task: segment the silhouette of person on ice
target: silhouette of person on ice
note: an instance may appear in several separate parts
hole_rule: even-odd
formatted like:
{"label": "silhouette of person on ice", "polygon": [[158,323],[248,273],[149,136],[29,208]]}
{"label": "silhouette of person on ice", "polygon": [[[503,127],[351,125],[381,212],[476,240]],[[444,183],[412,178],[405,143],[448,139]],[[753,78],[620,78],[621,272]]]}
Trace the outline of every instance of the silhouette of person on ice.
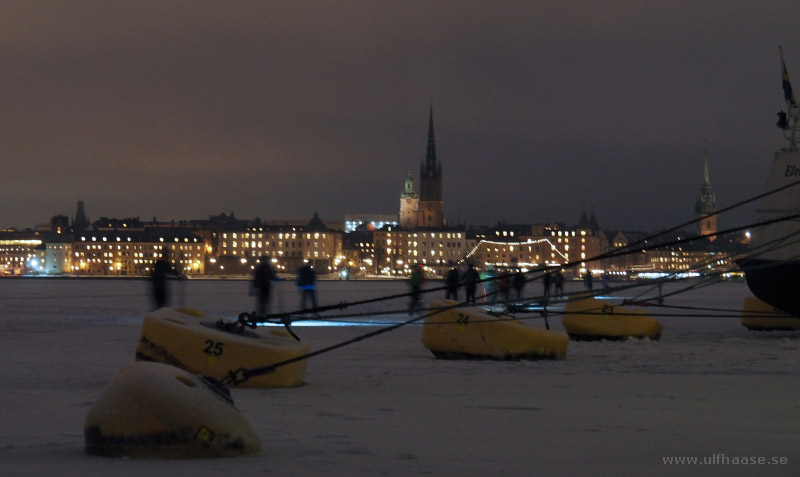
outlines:
{"label": "silhouette of person on ice", "polygon": [[544,295],[545,297],[549,297],[552,284],[552,277],[549,271],[545,271],[545,273],[543,279],[543,289]]}
{"label": "silhouette of person on ice", "polygon": [[451,268],[446,275],[445,279],[447,287],[446,292],[446,299],[450,299],[458,301],[458,291],[460,280],[460,275],[458,270],[455,266],[451,266]]}
{"label": "silhouette of person on ice", "polygon": [[409,306],[409,315],[413,314],[416,310],[423,311],[420,298],[421,294],[421,286],[424,279],[422,265],[416,263],[409,277],[408,282],[411,289],[411,300]]}
{"label": "silhouette of person on ice", "polygon": [[151,275],[152,293],[155,305],[157,309],[167,306],[169,301],[168,296],[168,288],[167,279],[169,274],[179,278],[183,278],[169,262],[170,252],[165,246],[162,250],[162,257],[155,262]]}
{"label": "silhouette of person on ice", "polygon": [[526,278],[525,274],[521,269],[517,268],[516,271],[512,277],[512,285],[516,292],[517,299],[522,299],[523,292],[526,282]]}
{"label": "silhouette of person on ice", "polygon": [[476,296],[477,283],[480,278],[478,273],[473,264],[469,264],[468,269],[462,274],[461,280],[464,285],[466,296],[466,303],[476,305],[475,294]]}
{"label": "silhouette of person on ice", "polygon": [[310,300],[313,309],[317,309],[317,302],[315,290],[316,272],[311,267],[310,262],[306,262],[304,266],[299,269],[297,275],[297,282],[296,282],[301,294],[301,308],[304,312],[306,309],[306,301]]}
{"label": "silhouette of person on ice", "polygon": [[557,270],[553,275],[553,282],[555,286],[555,291],[556,295],[562,295],[564,292],[563,284],[564,278],[560,270]]}
{"label": "silhouette of person on ice", "polygon": [[275,274],[269,262],[269,257],[266,255],[261,256],[259,265],[255,269],[249,292],[250,296],[256,295],[256,313],[259,315],[266,315],[268,310],[271,286],[271,282],[275,279]]}

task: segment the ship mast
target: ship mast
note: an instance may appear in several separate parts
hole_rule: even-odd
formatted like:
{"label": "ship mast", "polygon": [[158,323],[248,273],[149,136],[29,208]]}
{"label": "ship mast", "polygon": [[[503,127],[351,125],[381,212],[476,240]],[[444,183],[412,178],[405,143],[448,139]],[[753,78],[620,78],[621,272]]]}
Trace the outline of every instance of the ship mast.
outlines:
{"label": "ship mast", "polygon": [[782,85],[784,92],[785,100],[787,104],[788,114],[782,111],[779,114],[778,126],[784,130],[784,135],[790,144],[788,149],[789,153],[798,151],[797,144],[797,137],[798,123],[800,119],[800,109],[798,106],[797,101],[792,88],[783,55],[782,46],[779,46],[782,68]]}

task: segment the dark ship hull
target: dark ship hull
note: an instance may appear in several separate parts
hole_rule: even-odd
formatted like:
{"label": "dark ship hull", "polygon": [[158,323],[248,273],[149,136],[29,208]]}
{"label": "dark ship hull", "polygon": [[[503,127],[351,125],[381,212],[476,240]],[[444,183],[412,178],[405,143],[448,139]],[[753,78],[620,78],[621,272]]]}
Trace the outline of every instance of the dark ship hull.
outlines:
{"label": "dark ship hull", "polygon": [[787,313],[800,317],[800,261],[772,261],[756,259],[746,259],[738,263],[745,274],[747,284],[752,293],[759,299],[772,306]]}
{"label": "dark ship hull", "polygon": [[767,182],[767,191],[773,191],[789,185],[777,193],[769,194],[763,198],[758,211],[758,222],[776,221],[751,231],[752,238],[748,258],[740,260],[738,264],[745,274],[747,285],[756,297],[780,310],[800,317],[800,219],[781,220],[785,218],[800,213],[800,186],[790,186],[800,180],[800,152],[784,150],[776,153]]}

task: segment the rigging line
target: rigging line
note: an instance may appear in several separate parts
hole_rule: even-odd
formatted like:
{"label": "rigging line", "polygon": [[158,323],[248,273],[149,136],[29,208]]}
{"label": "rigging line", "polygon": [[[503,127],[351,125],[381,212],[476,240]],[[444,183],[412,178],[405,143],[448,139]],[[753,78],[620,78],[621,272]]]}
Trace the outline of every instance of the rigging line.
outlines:
{"label": "rigging line", "polygon": [[[714,281],[703,286],[717,283],[723,279],[725,273],[729,273],[730,271],[735,269],[735,267],[730,267],[717,271],[712,274],[705,271],[698,271],[707,266],[720,259],[717,257],[709,257],[709,258],[694,265],[693,268],[699,272],[702,278],[714,277]],[[663,299],[664,297],[677,294],[677,292],[670,293],[669,295],[662,295],[660,291],[663,282],[644,291],[633,299],[637,299],[646,293],[655,289],[655,288],[659,288],[659,297]],[[683,272],[673,272],[668,275],[668,278],[674,278]]]}
{"label": "rigging line", "polygon": [[[692,306],[680,305],[660,305],[656,304],[651,306],[668,309],[688,310],[689,311],[695,310],[700,311],[716,311],[728,313],[738,313],[743,314],[742,310],[719,308],[713,308]],[[786,316],[786,313],[778,311],[768,311],[750,311],[747,313],[752,313],[758,316],[764,315],[765,316]],[[697,316],[695,315],[686,315],[689,316]]]}
{"label": "rigging line", "polygon": [[[762,312],[754,311],[745,313],[739,310],[719,310],[719,313],[704,313],[700,314],[696,313],[649,313],[646,315],[655,318],[740,318],[744,317],[763,318],[788,317],[780,312],[770,312],[766,311]],[[640,313],[612,311],[612,312],[605,311],[601,308],[597,308],[592,310],[584,310],[567,313],[564,311],[553,311],[550,317],[567,315],[612,316],[642,316]],[[471,318],[469,323],[488,323],[510,321],[516,321],[525,322],[537,319],[542,319],[545,317],[536,315],[518,317],[510,315],[502,315],[489,319],[477,319]],[[434,322],[437,326],[448,325],[459,325],[459,323],[453,322]],[[717,311],[712,309],[700,311]],[[424,322],[421,326],[427,326]],[[618,304],[613,307],[618,308]],[[691,311],[690,307],[687,311]]]}
{"label": "rigging line", "polygon": [[[235,384],[242,382],[238,379],[248,380],[250,376],[271,373],[278,367],[286,365],[343,347],[347,345],[385,333],[406,325],[411,324],[449,309],[455,309],[463,306],[467,303],[459,303],[448,307],[437,310],[407,321],[379,329],[369,333],[363,334],[349,340],[301,356],[263,367],[249,370],[242,368],[234,371],[230,371],[226,381]],[[681,242],[685,243],[691,241],[741,230],[751,226],[743,226],[730,229],[703,236],[697,236],[675,241],[659,244],[661,247]],[[357,305],[382,301],[390,299],[410,296],[410,293],[392,295],[388,297],[382,297],[360,301],[352,305]],[[758,223],[752,226],[759,226],[789,220],[800,217],[800,213],[792,215]],[[318,308],[317,311],[344,307],[348,306],[344,304]],[[486,297],[498,294],[500,290],[495,290],[482,296]],[[499,279],[499,277],[491,277],[487,279],[481,280],[477,283]],[[444,289],[448,286],[424,291],[425,293]],[[578,262],[565,264],[565,266],[573,266]],[[284,312],[275,316],[288,316]],[[585,261],[597,260],[596,258]]]}
{"label": "rigging line", "polygon": [[[748,229],[796,219],[800,218],[800,214],[793,214],[764,221],[731,228],[704,235],[697,235],[681,239],[677,239],[665,242],[656,243],[642,247],[636,247],[635,251],[631,247],[635,245],[647,242],[648,238],[643,239],[627,246],[612,250],[575,262],[569,262],[559,265],[544,265],[525,273],[527,274],[543,272],[542,274],[531,279],[534,280],[544,275],[544,272],[555,269],[564,269],[573,268],[582,263],[590,262],[627,255],[640,252],[639,250],[645,251],[694,241],[706,239],[744,230]],[[497,280],[499,277],[491,277],[481,281]],[[788,185],[771,192],[772,193],[785,189]],[[668,232],[663,232],[652,236],[656,237]],[[668,230],[673,231],[683,226],[681,226]],[[793,185],[800,184],[800,181],[790,184]]]}
{"label": "rigging line", "polygon": [[[727,312],[720,314],[698,314],[676,313],[647,313],[652,318],[690,318],[694,319],[715,318],[741,318],[745,317],[750,318],[793,318],[800,319],[800,318],[792,316],[767,314],[767,312],[762,313],[758,312],[749,312],[746,314],[742,312]],[[611,316],[638,317],[643,315],[637,313],[627,313],[614,311],[613,313],[604,312],[601,310],[595,311],[588,310],[584,311],[578,311],[569,313],[570,315]],[[553,315],[564,315],[567,313],[561,312],[554,312]],[[530,318],[517,318],[522,321]]]}
{"label": "rigging line", "polygon": [[[542,310],[526,310],[522,307],[533,305],[543,306],[564,304],[586,297],[586,292],[578,291],[556,297],[537,296],[517,299],[522,304],[513,304],[515,315],[529,312],[541,315]],[[676,295],[719,283],[727,272],[723,271],[710,273],[706,272],[700,276],[706,280],[696,283],[692,283],[687,287],[659,296],[663,298]],[[652,303],[660,297],[650,297],[642,298],[643,293],[631,299],[625,299],[621,297],[615,297],[623,300],[622,304],[612,306],[623,306],[632,302],[647,303],[647,306],[655,306],[667,308],[692,309],[692,307],[682,307]],[[629,285],[598,289],[595,296],[606,294],[610,292],[614,293],[649,285],[649,284],[634,283]],[[693,278],[679,279],[674,277],[662,280],[662,284],[666,282],[673,283],[691,280]],[[371,314],[388,314],[388,310],[381,312],[373,312],[360,314],[354,316],[367,316]],[[551,308],[549,313],[556,314],[562,314],[558,310]],[[541,316],[517,318],[519,319],[541,318]],[[400,310],[396,313],[401,313],[406,310]],[[507,314],[510,309],[504,310]]]}
{"label": "rigging line", "polygon": [[[657,298],[656,299],[658,301],[663,301],[663,299],[680,294],[695,290],[720,283],[724,278],[721,276],[716,276],[702,282],[691,284],[688,286],[678,290],[664,294]],[[653,298],[649,298],[647,301],[649,302],[655,299]],[[655,306],[661,305],[661,303],[656,303]]]}
{"label": "rigging line", "polygon": [[[441,308],[404,322],[385,327],[379,329],[301,356],[260,368],[231,370],[228,375],[223,381],[227,383],[236,384],[246,381],[249,377],[273,372],[276,368],[319,355],[396,329],[403,326],[408,325],[450,309],[455,309],[464,305],[464,303],[459,303],[449,307]],[[762,222],[750,226],[733,228],[711,234],[658,244],[644,249],[668,246],[679,242],[683,243],[742,230],[746,228],[760,226],[800,217],[800,213],[785,217]],[[585,261],[590,261],[624,255],[621,252],[647,242],[647,238],[621,248],[613,253],[601,254],[593,258]],[[712,214],[716,215],[749,202],[795,185],[800,184],[800,180],[793,183],[739,203]],[[354,302],[352,306],[410,296],[411,292],[387,297],[382,297]],[[703,218],[690,221],[654,235],[650,239],[669,233],[696,222]],[[318,307],[308,312],[342,308],[348,306],[346,304],[323,307]],[[573,267],[579,262],[573,262],[557,268]],[[423,293],[427,293],[448,288],[444,286],[437,289],[427,290]],[[491,277],[477,283],[498,279],[501,277]],[[273,315],[267,317],[286,317],[286,313]],[[484,295],[489,296],[497,294],[499,290]],[[552,267],[545,267],[545,271]]]}
{"label": "rigging line", "polygon": [[[764,254],[792,246],[800,243],[800,238],[787,242],[787,239],[800,236],[800,230],[798,230],[777,238],[753,248],[746,253],[743,253],[741,257],[737,260],[742,261],[749,260],[760,256]],[[797,258],[796,257],[789,257],[791,258]],[[749,253],[751,252],[757,252],[755,253]]]}
{"label": "rigging line", "polygon": [[[642,248],[644,250],[672,245],[681,242],[685,243],[696,240],[723,235],[753,227],[757,227],[774,223],[800,218],[800,213],[739,227],[732,228],[705,235],[700,235],[680,240],[675,240],[656,244]],[[613,251],[606,252],[582,261],[588,262],[625,255],[638,251],[639,245],[660,236],[680,229],[703,219],[698,218],[657,233]],[[751,202],[800,184],[800,180],[758,195],[727,207],[705,217],[705,218],[723,213]],[[338,309],[349,306],[357,306],[368,303],[397,298],[408,297],[413,293],[407,293],[359,301],[348,304],[333,305],[314,308],[315,312],[325,311],[329,309]],[[559,266],[544,266],[525,273],[545,271],[558,268],[572,268],[581,262],[568,262]],[[267,314],[265,318],[279,318],[287,316],[287,313]],[[446,289],[447,285],[432,289],[424,290],[420,293],[429,293]],[[489,277],[475,282],[477,283],[498,280],[502,277]],[[632,249],[636,247],[636,251],[627,249]]]}
{"label": "rigging line", "polygon": [[445,311],[467,306],[467,302],[459,302],[454,305],[438,308],[420,316],[403,322],[380,328],[371,332],[366,333],[333,345],[296,357],[266,366],[251,369],[241,368],[234,370],[230,370],[227,377],[222,380],[227,384],[231,384],[235,385],[243,382],[252,377],[273,372],[279,367],[314,357],[366,339],[415,323]]}
{"label": "rigging line", "polygon": [[[677,276],[680,273],[674,273],[665,277],[637,283],[635,282],[619,286],[595,289],[590,292],[584,291],[579,291],[562,294],[555,301],[565,303],[592,297],[596,297],[612,293],[617,293],[642,287],[650,287],[654,282],[661,285],[668,283],[679,283],[685,281],[692,280],[694,277],[681,278]],[[710,272],[705,271],[701,272],[699,278],[706,278],[703,282],[690,285],[690,287],[695,288],[701,286],[706,286],[717,283],[730,269]],[[523,305],[540,304],[559,304],[553,303],[554,297],[541,295],[522,300]],[[648,297],[642,301],[651,301],[659,297]],[[643,292],[633,299],[635,300],[645,294]]]}
{"label": "rigging line", "polygon": [[[694,265],[692,269],[697,270],[701,277],[707,277],[711,275],[704,271],[698,271],[700,270],[718,260],[718,257],[711,257]],[[635,300],[645,294],[658,288],[659,288],[659,297],[663,297],[660,291],[664,282],[661,282],[644,291],[637,296],[633,298]],[[720,281],[724,274],[729,272],[735,268],[733,267],[729,267],[719,271],[715,271],[714,274]],[[672,279],[677,278],[682,273],[687,273],[685,272],[676,271],[668,274],[665,278]]]}
{"label": "rigging line", "polygon": [[[323,306],[305,310],[300,310],[289,312],[268,314],[259,318],[259,322],[277,318],[283,318],[293,315],[305,313],[317,313],[329,310],[351,307],[393,299],[410,297],[414,292],[404,293],[356,301],[351,303],[343,302],[338,304]],[[748,228],[762,226],[794,219],[800,218],[800,213],[747,225],[728,229],[711,234],[701,235],[650,245],[641,249],[646,250],[699,240],[743,230]],[[524,273],[526,274],[544,272],[555,269],[562,269],[573,268],[581,263],[616,257],[638,252],[638,250],[626,250],[629,246],[603,253],[578,262],[569,262],[556,266],[546,265]],[[421,290],[420,294],[426,294],[447,289],[447,285]],[[504,277],[496,276],[475,280],[479,284],[496,281]],[[499,293],[498,290],[483,296],[484,298]],[[541,275],[533,277],[532,281],[545,274]]]}
{"label": "rigging line", "polygon": [[270,373],[275,371],[279,367],[300,361],[332,351],[365,339],[371,338],[379,335],[422,320],[451,309],[455,309],[464,305],[464,303],[458,303],[448,307],[440,308],[409,320],[360,335],[345,341],[296,357],[266,366],[251,369],[241,368],[234,370],[230,370],[227,377],[221,380],[227,384],[238,384],[243,382],[252,377]]}
{"label": "rigging line", "polygon": [[[683,243],[691,242],[699,240],[712,238],[748,229],[792,220],[800,218],[800,214],[793,214],[773,219],[763,221],[735,227],[704,235],[697,235],[681,239],[677,239],[646,246],[641,248],[641,250],[648,250]],[[587,262],[635,253],[637,251],[617,250],[613,250],[582,261]]]}
{"label": "rigging line", "polygon": [[744,200],[722,209],[706,216],[699,217],[678,225],[666,230],[658,232],[626,246],[622,249],[628,248],[637,247],[642,243],[646,243],[648,240],[652,240],[660,236],[676,231],[710,217],[716,216],[747,204],[754,201],[782,191],[795,186],[800,185],[800,180],[794,182]]}

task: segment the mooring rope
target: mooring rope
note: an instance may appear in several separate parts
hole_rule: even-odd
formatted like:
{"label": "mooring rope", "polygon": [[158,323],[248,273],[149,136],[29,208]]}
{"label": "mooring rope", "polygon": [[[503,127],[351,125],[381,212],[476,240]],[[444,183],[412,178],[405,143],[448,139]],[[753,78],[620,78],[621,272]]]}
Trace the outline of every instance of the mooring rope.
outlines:
{"label": "mooring rope", "polygon": [[[272,373],[279,367],[311,358],[378,335],[389,332],[401,327],[416,323],[436,314],[462,307],[469,306],[467,302],[460,302],[450,306],[434,309],[420,316],[398,323],[392,324],[327,347],[293,358],[261,367],[248,369],[244,368],[229,371],[225,384],[238,385],[251,377]],[[657,233],[621,248],[603,253],[583,261],[588,262],[621,256],[642,251],[726,235],[752,228],[759,227],[800,218],[800,213],[785,216],[744,226],[735,227],[709,234],[656,243],[648,245],[647,242],[695,223],[703,218],[695,219],[661,232]],[[277,320],[286,325],[290,332],[290,316],[305,313],[315,313],[401,298],[410,297],[414,292],[408,292],[358,301],[350,303],[346,302],[287,313],[270,314],[261,317],[243,314],[252,323]],[[798,185],[800,180],[745,200],[725,208],[711,215],[718,215],[764,197]],[[567,269],[577,266],[580,262],[572,262],[557,266],[543,266],[527,272],[525,274],[542,274],[531,279],[532,281],[542,276],[551,269]],[[420,291],[420,295],[448,289],[451,286],[444,286]],[[477,284],[503,279],[499,276],[492,276],[473,282]],[[478,298],[487,299],[499,294],[501,290],[492,290]],[[597,293],[608,292],[608,289],[597,290]],[[667,296],[673,296],[680,292],[672,292]],[[545,310],[548,297],[543,297],[545,301]],[[586,297],[587,293],[582,293],[580,297]],[[713,274],[701,274],[701,276],[709,276]],[[685,292],[693,288],[688,286]],[[637,286],[652,285],[652,283]]]}

